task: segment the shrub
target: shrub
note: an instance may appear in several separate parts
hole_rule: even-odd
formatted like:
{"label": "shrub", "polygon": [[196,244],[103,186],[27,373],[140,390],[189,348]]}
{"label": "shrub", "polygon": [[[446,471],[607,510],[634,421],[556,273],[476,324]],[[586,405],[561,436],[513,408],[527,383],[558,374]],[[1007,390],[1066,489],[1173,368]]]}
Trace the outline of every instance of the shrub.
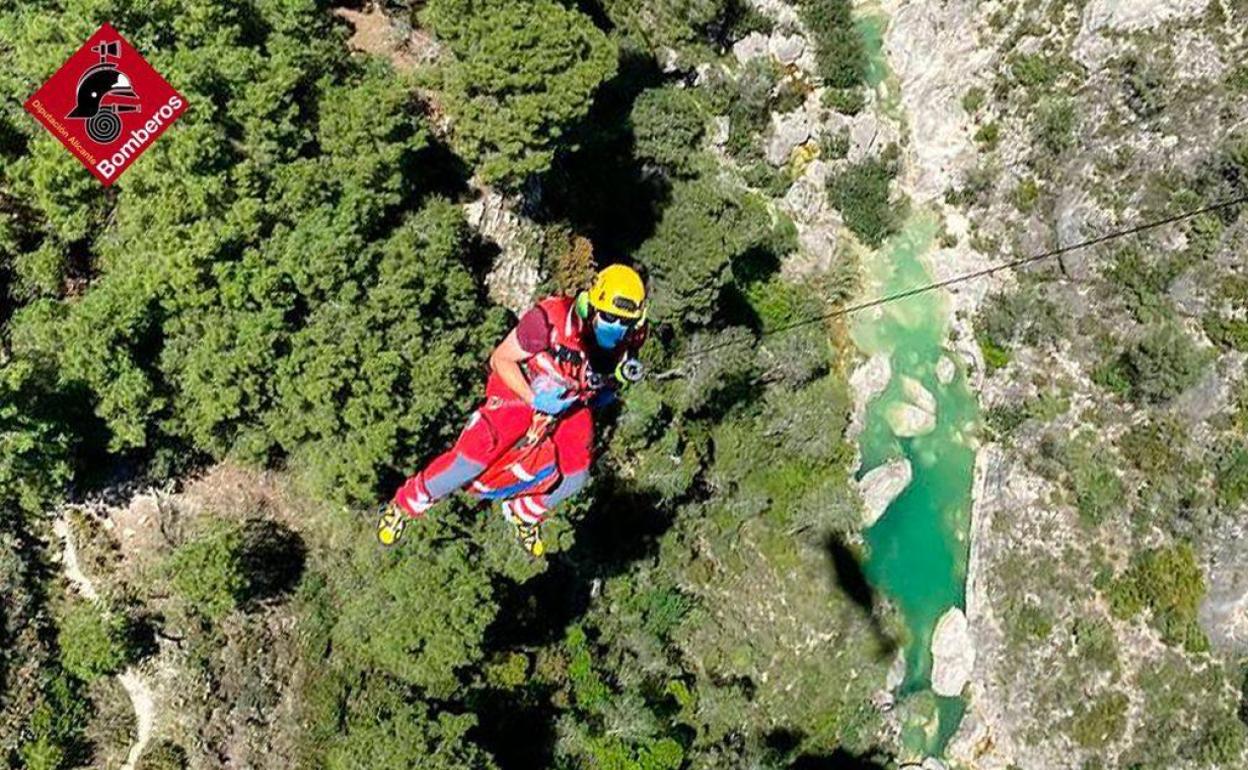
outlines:
{"label": "shrub", "polygon": [[851,116],[859,114],[866,107],[866,96],[861,88],[844,88],[842,89],[829,89],[825,91],[821,102],[824,106],[832,109],[841,114]]}
{"label": "shrub", "polygon": [[58,631],[58,642],[62,663],[67,671],[88,682],[102,676],[116,673],[135,658],[137,650],[132,640],[130,624],[124,615],[114,612],[97,602],[74,600],[69,603],[60,619]]}
{"label": "shrub", "polygon": [[1091,701],[1079,704],[1068,723],[1068,731],[1075,743],[1084,748],[1091,749],[1103,748],[1119,739],[1126,730],[1126,713],[1129,702],[1125,693],[1112,691],[1100,695]]}
{"label": "shrub", "polygon": [[144,751],[136,765],[134,770],[184,770],[187,764],[185,751],[179,746],[168,741],[158,741],[153,743]]}
{"label": "shrub", "polygon": [[1071,148],[1075,142],[1076,115],[1073,103],[1068,97],[1053,97],[1042,100],[1037,106],[1033,132],[1036,143],[1051,156],[1057,156]]}
{"label": "shrub", "polygon": [[855,27],[850,0],[802,0],[800,14],[814,41],[817,72],[829,87],[844,89],[856,88],[862,85],[866,76],[867,56],[862,37]]}
{"label": "shrub", "polygon": [[637,99],[631,111],[636,156],[654,164],[671,174],[686,175],[694,169],[694,158],[704,133],[704,119],[701,105],[690,90],[670,86],[644,91]]}
{"label": "shrub", "polygon": [[1136,399],[1155,403],[1171,399],[1197,382],[1203,374],[1210,358],[1195,347],[1193,340],[1174,323],[1163,323],[1153,327],[1137,342],[1126,350],[1121,359],[1121,371],[1130,384],[1132,394]]}
{"label": "shrub", "polygon": [[164,567],[174,589],[189,606],[192,611],[214,620],[234,609],[247,598],[249,586],[245,565],[243,528],[237,524],[215,521],[200,534],[177,548],[168,558]]}
{"label": "shrub", "polygon": [[965,111],[969,113],[976,113],[986,103],[986,93],[982,87],[974,86],[967,90],[962,99],[962,105]]}
{"label": "shrub", "polygon": [[514,187],[530,176],[547,171],[571,128],[588,113],[594,91],[617,71],[617,53],[612,42],[586,15],[552,0],[492,0],[476,3],[460,0],[432,0],[423,12],[422,19],[457,56],[446,66],[443,81],[444,106],[454,119],[454,141],[485,181]]}
{"label": "shrub", "polygon": [[1163,641],[1196,652],[1207,650],[1208,642],[1196,621],[1197,611],[1205,592],[1204,579],[1190,544],[1181,543],[1171,546],[1145,550],[1134,555],[1127,570],[1110,584],[1108,599],[1114,614],[1121,618],[1128,618],[1147,608],[1151,613],[1151,622],[1160,633]]}
{"label": "shrub", "polygon": [[869,246],[879,247],[887,237],[898,230],[902,218],[899,212],[889,202],[889,188],[892,180],[896,174],[898,150],[894,145],[881,156],[865,160],[829,178],[827,184],[830,201],[841,213],[847,226]]}

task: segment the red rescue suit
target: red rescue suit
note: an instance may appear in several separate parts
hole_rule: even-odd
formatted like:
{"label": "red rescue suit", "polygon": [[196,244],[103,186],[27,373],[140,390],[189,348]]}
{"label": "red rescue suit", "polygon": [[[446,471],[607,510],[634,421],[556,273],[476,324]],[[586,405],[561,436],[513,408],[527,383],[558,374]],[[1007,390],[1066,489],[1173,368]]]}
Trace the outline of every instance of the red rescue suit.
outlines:
{"label": "red rescue suit", "polygon": [[490,373],[486,386],[486,400],[472,415],[454,445],[411,478],[397,491],[393,502],[413,516],[421,515],[437,501],[465,486],[476,497],[505,500],[508,512],[529,524],[542,522],[554,506],[581,489],[588,479],[593,437],[591,405],[619,386],[613,372],[624,359],[634,355],[644,341],[644,327],[637,327],[613,350],[602,349],[594,341],[592,328],[577,314],[573,298],[558,296],[544,299],[522,317],[516,329],[517,342],[530,357],[521,363],[528,381],[541,377],[556,378],[569,387],[566,395],[577,395],[577,401],[557,417],[538,413],[509,388],[495,372]]}

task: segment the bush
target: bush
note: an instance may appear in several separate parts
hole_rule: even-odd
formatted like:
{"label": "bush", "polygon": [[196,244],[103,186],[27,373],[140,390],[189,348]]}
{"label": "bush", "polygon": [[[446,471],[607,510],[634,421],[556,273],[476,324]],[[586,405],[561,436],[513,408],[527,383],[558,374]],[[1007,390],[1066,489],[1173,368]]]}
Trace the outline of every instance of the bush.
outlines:
{"label": "bush", "polygon": [[772,251],[785,246],[774,242],[775,230],[763,202],[755,196],[731,191],[717,180],[697,179],[679,182],[672,188],[671,201],[664,211],[653,236],[638,249],[637,258],[650,274],[653,316],[661,319],[696,324],[707,324],[716,312],[721,291],[730,279],[733,260],[752,251]]}
{"label": "bush", "polygon": [[852,116],[859,114],[866,107],[866,97],[862,89],[858,88],[850,89],[827,89],[821,99],[823,106],[830,108],[841,114]]}
{"label": "bush", "polygon": [[851,0],[802,0],[800,11],[802,20],[813,37],[817,69],[817,73],[829,87],[842,89],[857,88],[863,84],[866,76],[867,56],[862,38],[854,24]]}
{"label": "bush", "polygon": [[841,213],[847,226],[869,246],[879,247],[887,237],[898,230],[902,216],[889,202],[889,186],[897,171],[898,149],[893,145],[882,156],[865,160],[829,178],[827,184],[830,201]]}
{"label": "bush", "polygon": [[1123,693],[1114,691],[1100,695],[1090,702],[1078,705],[1068,724],[1068,731],[1075,743],[1086,749],[1102,749],[1122,737],[1126,727],[1126,714],[1129,703],[1127,696]]}
{"label": "bush", "polygon": [[1053,97],[1041,101],[1037,106],[1033,134],[1038,146],[1052,156],[1057,156],[1071,148],[1075,142],[1076,115],[1073,103],[1070,99],[1062,97]]}
{"label": "bush", "polygon": [[1120,618],[1128,618],[1147,608],[1151,613],[1151,623],[1160,633],[1163,641],[1197,653],[1208,649],[1208,642],[1196,619],[1198,608],[1205,594],[1205,583],[1191,546],[1185,542],[1170,546],[1146,550],[1134,555],[1127,570],[1110,584],[1108,597],[1112,611]]}
{"label": "bush", "polygon": [[1170,400],[1193,385],[1201,378],[1209,362],[1209,356],[1196,348],[1192,339],[1174,323],[1163,323],[1153,327],[1137,342],[1126,350],[1121,359],[1121,370],[1130,384],[1132,394],[1136,399],[1154,403]]}
{"label": "bush", "polygon": [[694,158],[704,134],[704,120],[702,107],[690,90],[668,86],[644,91],[634,103],[631,114],[636,156],[655,165],[674,175],[686,175],[694,169]]}
{"label": "bush", "polygon": [[166,560],[164,568],[173,588],[189,606],[191,610],[214,621],[234,609],[248,597],[249,579],[245,569],[244,536],[242,526],[217,520],[198,536],[178,547]]}
{"label": "bush", "polygon": [[185,751],[179,746],[168,741],[158,741],[151,744],[143,753],[136,764],[135,770],[184,770],[187,765]]}
{"label": "bush", "polygon": [[443,104],[454,120],[454,142],[486,182],[515,187],[532,175],[545,172],[566,142],[565,135],[588,113],[595,90],[617,72],[617,54],[614,43],[585,15],[551,0],[521,2],[517,0],[432,0],[421,14],[424,22],[457,56],[444,68]]}
{"label": "bush", "polygon": [[137,648],[128,619],[122,614],[114,612],[97,602],[74,600],[69,603],[60,619],[58,631],[58,642],[62,663],[66,670],[83,680],[89,682],[101,676],[117,673],[137,657]]}

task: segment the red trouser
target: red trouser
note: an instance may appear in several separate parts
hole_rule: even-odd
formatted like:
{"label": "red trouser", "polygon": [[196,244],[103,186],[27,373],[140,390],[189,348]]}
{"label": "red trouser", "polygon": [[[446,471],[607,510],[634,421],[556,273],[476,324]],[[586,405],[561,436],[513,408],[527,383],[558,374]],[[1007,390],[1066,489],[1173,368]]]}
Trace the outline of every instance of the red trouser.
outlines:
{"label": "red trouser", "polygon": [[[534,410],[511,391],[493,372],[487,383],[486,402],[474,412],[454,445],[405,482],[395,495],[394,502],[412,515],[419,515],[436,501],[467,485],[524,436],[533,421]],[[559,417],[551,438],[555,446],[560,484],[547,494],[524,497],[522,506],[517,506],[522,518],[539,522],[554,505],[578,491],[587,480],[591,457],[593,433],[592,414],[587,406],[577,403]]]}

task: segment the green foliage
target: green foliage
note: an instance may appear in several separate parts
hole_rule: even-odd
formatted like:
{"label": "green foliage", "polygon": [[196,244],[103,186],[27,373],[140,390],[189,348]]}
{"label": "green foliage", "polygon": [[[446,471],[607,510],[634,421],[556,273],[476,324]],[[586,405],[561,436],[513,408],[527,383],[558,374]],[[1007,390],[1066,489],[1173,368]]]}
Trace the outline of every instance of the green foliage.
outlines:
{"label": "green foliage", "polygon": [[603,0],[601,6],[613,24],[640,39],[650,51],[666,46],[693,57],[702,58],[711,56],[714,49],[721,49],[752,31],[769,33],[774,25],[773,21],[744,0],[681,0],[675,3],[668,0]]}
{"label": "green foliage", "polygon": [[732,155],[743,160],[758,151],[756,144],[758,135],[768,126],[773,98],[773,91],[779,76],[776,65],[768,58],[759,57],[746,62],[740,70],[734,83],[724,86],[731,89],[728,98],[729,134],[725,149]]}
{"label": "green foliage", "polygon": [[974,136],[975,141],[981,145],[986,152],[990,152],[996,149],[999,143],[1000,137],[1000,124],[995,121],[982,125],[976,132]]}
{"label": "green foliage", "polygon": [[235,608],[247,598],[250,585],[245,563],[245,537],[241,525],[215,520],[199,534],[176,549],[165,562],[164,569],[172,587],[183,599],[191,610],[213,620],[218,619]]}
{"label": "green foliage", "polygon": [[1175,323],[1161,323],[1150,328],[1141,339],[1127,348],[1120,360],[1121,371],[1130,385],[1132,396],[1139,400],[1155,403],[1171,399],[1196,383],[1204,374],[1210,359],[1204,351],[1197,349],[1192,339]]}
{"label": "green foliage", "polygon": [[690,90],[670,87],[646,90],[635,101],[631,114],[636,156],[658,166],[671,174],[685,175],[694,170],[694,159],[704,133],[703,109]]}
{"label": "green foliage", "polygon": [[1208,642],[1196,619],[1197,611],[1205,592],[1205,582],[1191,546],[1185,542],[1170,546],[1145,550],[1135,554],[1128,569],[1111,583],[1108,594],[1111,608],[1117,617],[1128,618],[1147,608],[1151,615],[1150,620],[1167,643],[1195,652],[1207,650]]}
{"label": "green foliage", "polygon": [[763,202],[755,196],[732,191],[716,180],[696,179],[676,183],[654,234],[637,252],[638,261],[649,271],[653,299],[652,312],[658,318],[692,324],[706,324],[714,316],[720,293],[731,277],[732,261],[754,250],[774,249],[772,222]]}
{"label": "green foliage", "polygon": [[1011,55],[1008,63],[1014,80],[1021,87],[1031,89],[1048,89],[1055,85],[1062,75],[1070,70],[1073,66],[1070,61],[1061,57],[1050,56],[1044,53],[1024,54]]}
{"label": "green foliage", "polygon": [[1121,738],[1126,728],[1126,714],[1129,703],[1126,694],[1116,691],[1109,691],[1078,707],[1068,722],[1067,729],[1071,737],[1077,745],[1089,749],[1104,748]]}
{"label": "green foliage", "polygon": [[587,113],[598,85],[616,75],[617,55],[614,44],[586,16],[553,0],[432,0],[422,13],[421,19],[456,54],[443,73],[443,105],[454,120],[455,144],[486,182],[514,186],[549,168],[557,152],[567,145],[567,134]]}
{"label": "green foliage", "polygon": [[1123,510],[1124,490],[1113,455],[1089,439],[1072,442],[1066,449],[1064,461],[1070,475],[1076,504],[1081,520],[1088,525],[1096,526],[1103,523]]}
{"label": "green foliage", "polygon": [[843,129],[837,132],[822,134],[820,142],[820,153],[823,158],[830,160],[836,160],[846,158],[849,152],[851,143],[850,135],[847,129]]}
{"label": "green foliage", "polygon": [[72,429],[61,421],[69,414],[54,412],[56,400],[49,398],[39,383],[40,377],[29,362],[0,363],[0,507],[14,505],[27,512],[39,511],[71,477],[69,454],[74,441]]}
{"label": "green foliage", "polygon": [[830,202],[841,212],[847,226],[869,246],[879,247],[885,239],[899,228],[902,216],[889,202],[889,187],[898,170],[898,149],[893,145],[880,156],[864,160],[830,177],[827,183]]}
{"label": "green foliage", "polygon": [[1218,504],[1226,509],[1234,509],[1248,499],[1248,450],[1240,440],[1234,440],[1221,447],[1215,463],[1216,480],[1215,484]]}
{"label": "green foliage", "polygon": [[1073,147],[1076,139],[1075,132],[1077,121],[1074,104],[1069,98],[1061,97],[1045,98],[1037,105],[1033,130],[1034,138],[1039,148],[1045,151],[1051,156],[1057,156]]}
{"label": "green foliage", "polygon": [[963,96],[962,102],[962,106],[965,111],[972,114],[978,112],[982,106],[986,103],[987,95],[984,89],[978,86],[973,86],[967,90]]}
{"label": "green foliage", "polygon": [[136,764],[135,770],[184,770],[186,766],[186,755],[184,750],[179,746],[168,741],[157,741],[150,745],[143,753]]}
{"label": "green foliage", "polygon": [[866,106],[866,97],[863,89],[853,88],[827,89],[821,98],[823,106],[830,108],[841,114],[851,116],[859,114]]}
{"label": "green foliage", "polygon": [[481,637],[497,611],[491,579],[463,541],[435,543],[423,538],[394,552],[378,553],[374,542],[361,542],[355,550],[340,607],[332,633],[333,646],[360,667],[374,669],[424,690],[431,697],[445,699],[457,692],[460,671],[482,660]]}
{"label": "green foliage", "polygon": [[62,664],[67,671],[88,683],[101,676],[116,673],[135,659],[137,652],[128,620],[123,614],[115,612],[96,602],[75,600],[68,603],[59,620],[58,629],[58,643]]}
{"label": "green foliage", "polygon": [[493,770],[497,767],[489,754],[472,743],[467,736],[478,722],[474,715],[437,712],[422,702],[410,700],[400,686],[386,680],[369,677],[350,696],[344,708],[344,729],[323,759],[328,770],[370,770],[374,768],[418,767],[433,770],[459,770],[463,768]]}
{"label": "green foliage", "polygon": [[88,703],[79,691],[79,685],[57,666],[50,666],[40,674],[40,698],[29,715],[17,753],[21,767],[31,770],[56,770],[69,766],[75,766],[81,752],[81,736],[89,716]]}
{"label": "green foliage", "polygon": [[802,0],[800,7],[801,18],[814,39],[817,73],[829,87],[844,89],[857,88],[864,83],[867,63],[866,50],[861,36],[853,23],[852,4],[849,0]]}

